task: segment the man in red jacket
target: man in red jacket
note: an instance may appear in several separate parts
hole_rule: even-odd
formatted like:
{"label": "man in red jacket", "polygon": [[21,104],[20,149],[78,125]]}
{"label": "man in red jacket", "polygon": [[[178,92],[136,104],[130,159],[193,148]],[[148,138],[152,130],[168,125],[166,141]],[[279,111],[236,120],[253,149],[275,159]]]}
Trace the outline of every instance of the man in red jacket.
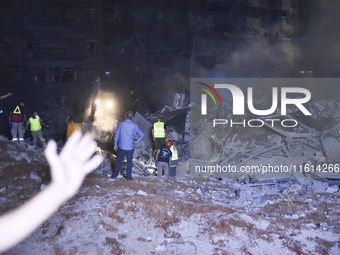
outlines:
{"label": "man in red jacket", "polygon": [[9,123],[11,127],[12,141],[16,141],[15,142],[19,140],[19,144],[24,144],[25,122],[26,124],[27,119],[26,117],[24,104],[22,100],[21,100],[14,110],[10,115],[9,118]]}

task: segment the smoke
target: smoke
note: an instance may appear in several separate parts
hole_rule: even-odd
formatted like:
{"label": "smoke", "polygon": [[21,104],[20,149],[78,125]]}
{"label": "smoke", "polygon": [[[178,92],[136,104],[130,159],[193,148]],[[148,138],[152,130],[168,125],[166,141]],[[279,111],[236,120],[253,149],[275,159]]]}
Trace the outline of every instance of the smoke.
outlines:
{"label": "smoke", "polygon": [[[294,72],[298,73],[294,64],[298,58],[300,53],[296,45],[291,40],[284,38],[285,34],[276,34],[276,31],[280,31],[277,23],[271,26],[268,30],[268,34],[245,35],[241,38],[237,39],[234,38],[217,41],[218,40],[205,39],[201,38],[197,40],[197,47],[194,52],[195,58],[192,77],[237,77],[241,78],[246,77],[291,77]],[[211,57],[215,62],[212,68],[200,65],[200,58],[196,57],[203,52],[211,51],[213,55]],[[200,45],[208,45],[210,48],[205,48]]]}
{"label": "smoke", "polygon": [[[195,61],[194,77],[205,77],[299,77],[299,71],[312,71],[315,77],[338,77],[340,74],[340,32],[340,23],[338,11],[340,10],[340,1],[305,0],[301,0],[298,5],[294,5],[297,11],[294,15],[288,11],[285,18],[288,25],[283,25],[284,22],[279,18],[277,22],[265,25],[266,33],[258,32],[253,34],[243,35],[239,38],[232,37],[220,41],[198,38],[194,51],[196,56],[203,52],[210,52],[209,47],[216,55],[212,57],[216,60],[213,68],[204,68]],[[286,28],[289,33],[285,32]]]}
{"label": "smoke", "polygon": [[[98,94],[97,108],[95,114],[95,119],[93,123],[92,122],[92,127],[91,132],[95,139],[100,140],[107,140],[110,135],[116,128],[118,124],[119,115],[121,110],[121,105],[116,96],[112,93],[103,91],[99,91]],[[90,100],[88,104],[90,106],[87,110],[87,116],[91,116],[91,109],[92,101]]]}
{"label": "smoke", "polygon": [[220,73],[224,71],[226,77],[281,77],[286,76],[292,72],[291,67],[292,60],[287,58],[284,54],[282,44],[278,43],[270,43],[266,37],[252,41],[245,41],[242,46],[240,46],[226,55],[226,58],[224,62],[215,66],[215,70]]}
{"label": "smoke", "polygon": [[165,106],[172,106],[176,93],[185,93],[189,88],[189,82],[188,78],[175,69],[177,68],[175,63],[172,70],[162,70],[157,72],[157,76],[151,81],[143,87],[149,89],[144,89],[143,93],[143,97],[147,99],[147,103],[149,106],[151,111],[156,111],[161,109]]}
{"label": "smoke", "polygon": [[299,62],[301,67],[314,72],[314,76],[321,77],[338,77],[340,74],[339,70],[340,64],[340,46],[339,42],[340,38],[340,22],[339,17],[340,1],[324,1],[316,0],[310,1],[311,0],[300,6],[300,13],[302,20],[301,20],[299,41],[300,49],[302,52]]}

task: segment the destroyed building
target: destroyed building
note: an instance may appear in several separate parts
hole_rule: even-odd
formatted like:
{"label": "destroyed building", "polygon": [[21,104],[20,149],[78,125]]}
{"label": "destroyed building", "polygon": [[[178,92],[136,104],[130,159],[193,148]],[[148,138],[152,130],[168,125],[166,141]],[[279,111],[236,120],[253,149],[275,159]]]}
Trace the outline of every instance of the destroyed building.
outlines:
{"label": "destroyed building", "polygon": [[[50,180],[49,169],[41,149],[35,149],[29,144],[21,147],[9,142],[8,115],[11,106],[20,96],[26,98],[26,104],[30,111],[36,109],[50,127],[42,131],[47,139],[55,139],[61,148],[66,140],[67,116],[78,124],[86,123],[89,105],[93,105],[93,84],[100,78],[101,85],[98,95],[115,106],[102,114],[98,105],[96,115],[101,122],[86,126],[97,140],[105,159],[102,165],[87,177],[78,194],[63,206],[33,234],[6,254],[237,254],[339,254],[340,248],[339,172],[336,166],[333,171],[312,173],[312,165],[339,164],[339,123],[340,107],[337,93],[329,91],[332,98],[313,100],[308,106],[314,117],[308,118],[296,112],[289,112],[288,118],[299,123],[294,130],[272,124],[247,113],[244,120],[247,125],[264,125],[259,129],[240,126],[219,125],[217,133],[213,129],[210,116],[193,123],[192,112],[199,109],[199,105],[190,103],[190,77],[335,77],[339,74],[337,58],[336,29],[338,4],[317,0],[206,0],[202,1],[192,0],[33,0],[27,1],[5,0],[0,2],[0,72],[1,92],[13,91],[14,95],[0,102],[5,114],[0,114],[0,214],[19,206],[46,186]],[[136,89],[141,103],[134,119],[147,135],[135,152],[132,183],[119,178],[113,182],[108,180],[114,163],[114,153],[108,139],[114,133],[115,125],[124,118],[129,88]],[[168,180],[154,178],[155,162],[151,151],[152,143],[149,133],[158,116],[163,116],[168,126],[169,137],[175,141],[179,151],[180,161],[177,178]],[[194,160],[235,166],[268,164],[288,166],[294,163],[302,167],[296,173],[264,178],[251,174],[239,175],[235,178],[218,174],[191,177],[190,162]],[[257,107],[269,108],[270,97],[258,89],[253,101]],[[225,99],[223,107],[219,107],[215,114],[222,119],[229,119],[232,102]],[[109,129],[103,129],[103,122],[112,124]],[[316,40],[321,33],[326,40]],[[270,118],[276,119],[282,117],[274,114]],[[315,15],[320,9],[323,15]]]}
{"label": "destroyed building", "polygon": [[[213,66],[220,61],[222,51],[218,51],[216,42],[223,43],[234,49],[239,40],[261,40],[266,37],[271,44],[277,43],[283,54],[281,60],[292,68],[292,40],[297,34],[297,5],[287,0],[269,1],[156,1],[124,1],[112,0],[98,1],[94,0],[80,1],[41,1],[37,0],[25,2],[15,1],[1,1],[2,22],[0,22],[1,44],[1,76],[9,80],[29,80],[41,83],[65,83],[90,80],[107,72],[123,72],[133,75],[146,71],[159,70],[170,67],[179,71],[186,71],[188,76],[191,65]],[[190,59],[196,63],[190,63]]]}

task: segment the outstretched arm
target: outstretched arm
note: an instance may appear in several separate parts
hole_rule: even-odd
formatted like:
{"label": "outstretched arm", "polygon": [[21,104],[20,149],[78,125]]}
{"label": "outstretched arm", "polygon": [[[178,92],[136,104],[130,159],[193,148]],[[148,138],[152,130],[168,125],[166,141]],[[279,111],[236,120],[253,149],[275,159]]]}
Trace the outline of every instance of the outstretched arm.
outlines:
{"label": "outstretched arm", "polygon": [[12,95],[14,93],[8,92],[7,94],[0,97],[0,99],[3,99]]}
{"label": "outstretched arm", "polygon": [[100,165],[103,156],[99,155],[92,156],[96,149],[96,144],[89,134],[82,135],[80,131],[76,130],[72,135],[67,142],[59,155],[57,153],[57,148],[56,144],[53,140],[48,143],[45,153],[47,160],[51,168],[52,181],[49,185],[26,203],[13,211],[8,213],[0,218],[0,253],[14,246],[24,239],[38,227],[42,223],[52,215],[60,206],[77,192],[87,174]]}

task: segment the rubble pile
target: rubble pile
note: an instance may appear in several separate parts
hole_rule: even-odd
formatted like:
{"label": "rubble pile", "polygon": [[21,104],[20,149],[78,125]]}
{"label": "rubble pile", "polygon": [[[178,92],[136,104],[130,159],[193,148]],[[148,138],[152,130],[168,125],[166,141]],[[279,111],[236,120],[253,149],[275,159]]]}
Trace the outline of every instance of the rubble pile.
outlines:
{"label": "rubble pile", "polygon": [[[234,117],[232,127],[230,123],[231,116],[230,111],[232,107],[231,103],[227,104],[215,111],[213,115],[197,121],[190,127],[191,139],[195,139],[195,146],[191,146],[191,161],[196,162],[208,162],[212,165],[232,165],[238,167],[242,165],[257,166],[263,165],[288,166],[293,166],[286,174],[270,176],[266,174],[265,178],[293,178],[306,177],[330,179],[340,179],[340,171],[338,160],[340,156],[340,137],[339,130],[340,104],[333,101],[317,101],[309,104],[313,116],[302,116],[295,112],[288,112],[287,117],[284,121],[281,115],[274,115],[263,117],[247,115],[245,119]],[[254,172],[245,174],[241,178],[249,178],[258,179],[262,176]],[[213,128],[213,119],[229,120],[229,123],[218,124]],[[218,178],[223,178],[223,175],[213,174]],[[328,169],[322,169],[325,165]]]}
{"label": "rubble pile", "polygon": [[[340,158],[339,131],[340,104],[332,101],[316,101],[310,108],[313,112],[313,118],[305,118],[294,112],[289,112],[289,117],[300,124],[293,129],[268,125],[262,128],[232,127],[221,125],[214,129],[208,117],[192,124],[190,111],[194,106],[166,106],[159,112],[145,116],[137,113],[134,120],[143,130],[146,135],[144,140],[136,146],[133,169],[133,181],[128,181],[121,177],[111,181],[107,176],[111,175],[115,159],[114,153],[98,149],[106,156],[102,165],[87,177],[76,196],[64,204],[58,211],[23,242],[5,254],[120,254],[329,254],[334,255],[340,252],[340,230],[339,226],[340,208],[339,174],[335,171],[323,173],[308,171],[308,166],[316,164],[336,164]],[[7,138],[0,136],[0,214],[19,206],[46,186],[50,180],[49,169],[42,149],[35,149],[31,146],[22,146],[9,142]],[[220,164],[246,165],[264,164],[294,164],[303,166],[303,171],[272,178],[260,178],[254,174],[246,174],[236,179],[227,176],[212,175],[208,178],[191,178],[189,163],[198,160]],[[154,163],[150,133],[152,123],[156,121],[158,116],[162,116],[167,124],[170,138],[174,140],[179,153],[179,162],[176,178],[160,178],[153,176]],[[214,113],[214,118],[228,118],[230,104],[226,103]],[[195,147],[188,147],[194,141]],[[280,118],[274,115],[267,118]],[[249,120],[255,117],[247,116]]]}
{"label": "rubble pile", "polygon": [[[339,254],[340,248],[339,244],[340,232],[338,221],[340,216],[340,196],[338,186],[317,180],[305,178],[299,182],[292,180],[282,180],[275,182],[238,182],[226,179],[204,178],[192,179],[189,174],[189,165],[187,161],[179,164],[177,178],[159,178],[154,176],[140,177],[135,174],[132,182],[120,177],[113,181],[96,171],[87,177],[76,196],[67,202],[49,219],[22,243],[5,253],[6,255],[17,254],[33,255],[40,254],[201,254]],[[42,151],[31,149],[8,142],[6,138],[1,138],[0,143],[1,154],[0,181],[0,214],[4,213],[22,204],[49,183],[49,170]],[[100,168],[104,171],[111,171],[110,160],[106,160]]]}
{"label": "rubble pile", "polygon": [[[167,126],[168,138],[172,140],[178,151],[179,161],[182,162],[188,161],[190,157],[190,149],[189,145],[190,139],[189,131],[190,111],[190,107],[183,107],[165,106],[162,110],[152,114],[148,114],[147,116],[143,116],[137,111],[133,120],[141,128],[145,135],[144,139],[140,143],[135,145],[134,158],[133,162],[135,169],[134,168],[135,173],[144,176],[152,175],[156,169],[154,157],[155,152],[153,149],[153,142],[151,136],[151,132],[153,123],[157,122],[158,117],[162,117]],[[110,154],[109,157],[113,157]]]}

